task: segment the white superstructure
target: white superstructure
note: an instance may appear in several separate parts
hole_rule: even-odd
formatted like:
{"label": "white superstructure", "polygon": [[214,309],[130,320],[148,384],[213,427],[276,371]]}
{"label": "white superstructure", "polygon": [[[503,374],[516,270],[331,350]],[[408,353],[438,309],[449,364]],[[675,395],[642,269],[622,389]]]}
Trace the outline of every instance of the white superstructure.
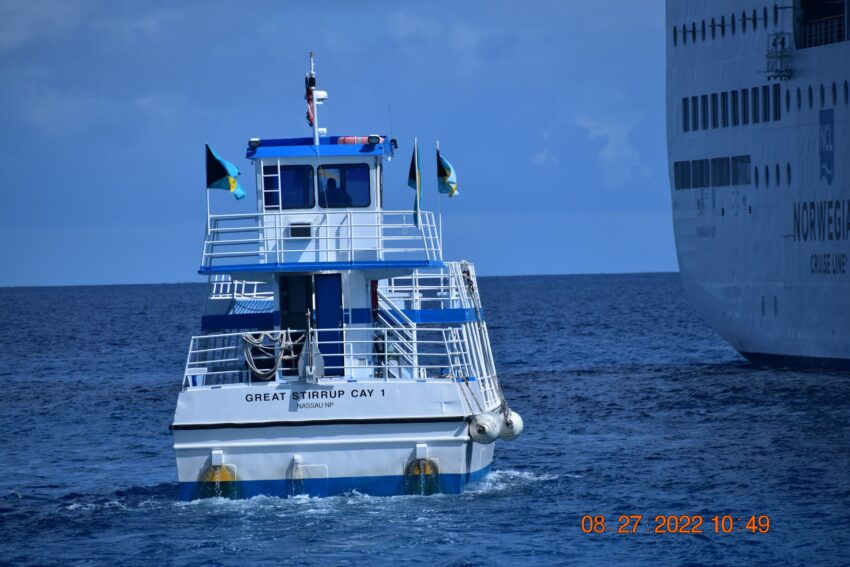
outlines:
{"label": "white superstructure", "polygon": [[668,151],[675,234],[681,278],[692,304],[711,326],[742,354],[758,362],[850,367],[850,103],[850,7],[847,0],[790,0],[783,5],[751,0],[668,0],[666,10]]}

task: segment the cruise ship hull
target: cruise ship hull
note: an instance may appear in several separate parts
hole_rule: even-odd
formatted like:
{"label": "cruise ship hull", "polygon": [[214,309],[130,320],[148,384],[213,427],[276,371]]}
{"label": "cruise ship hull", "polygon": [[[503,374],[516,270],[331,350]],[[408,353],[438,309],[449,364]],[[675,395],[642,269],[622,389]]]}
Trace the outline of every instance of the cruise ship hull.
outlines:
{"label": "cruise ship hull", "polygon": [[786,10],[750,1],[699,2],[670,0],[667,4],[667,131],[675,239],[683,287],[696,311],[739,352],[758,364],[850,368],[850,107],[847,82],[850,78],[850,44],[846,40],[820,45],[801,45],[800,2]]}

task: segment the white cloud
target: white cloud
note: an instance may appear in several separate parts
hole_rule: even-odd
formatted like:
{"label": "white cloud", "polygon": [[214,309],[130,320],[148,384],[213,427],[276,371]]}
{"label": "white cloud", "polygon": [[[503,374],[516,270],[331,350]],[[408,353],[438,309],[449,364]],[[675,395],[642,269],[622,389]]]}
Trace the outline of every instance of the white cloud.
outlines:
{"label": "white cloud", "polygon": [[533,156],[532,161],[535,166],[543,166],[548,164],[555,165],[559,163],[559,155],[551,149],[549,142],[551,130],[545,130],[542,132],[544,143],[543,148],[541,149]]}
{"label": "white cloud", "polygon": [[22,47],[29,43],[36,42],[43,38],[62,34],[75,27],[86,15],[87,10],[83,3],[71,2],[60,0],[19,1],[11,0],[0,0],[0,52]]}
{"label": "white cloud", "polygon": [[648,168],[642,163],[640,153],[637,148],[633,146],[629,139],[639,121],[638,119],[627,120],[595,119],[585,115],[578,115],[575,120],[575,124],[584,129],[590,140],[604,140],[604,144],[598,152],[597,156],[603,166],[602,173],[602,181],[605,186],[618,186],[628,184],[648,177],[650,172]]}

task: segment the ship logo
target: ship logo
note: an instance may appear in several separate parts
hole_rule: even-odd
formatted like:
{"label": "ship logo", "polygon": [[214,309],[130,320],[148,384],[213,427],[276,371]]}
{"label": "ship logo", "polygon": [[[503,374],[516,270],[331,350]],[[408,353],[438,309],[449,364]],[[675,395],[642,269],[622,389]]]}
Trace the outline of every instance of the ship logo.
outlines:
{"label": "ship logo", "polygon": [[820,166],[820,178],[825,180],[830,185],[832,184],[834,171],[834,122],[833,109],[820,110],[820,129],[819,144]]}

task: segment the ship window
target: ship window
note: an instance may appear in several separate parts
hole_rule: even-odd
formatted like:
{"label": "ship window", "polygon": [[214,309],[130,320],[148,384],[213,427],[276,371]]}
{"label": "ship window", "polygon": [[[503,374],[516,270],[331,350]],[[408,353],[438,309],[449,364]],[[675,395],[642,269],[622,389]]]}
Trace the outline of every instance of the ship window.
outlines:
{"label": "ship window", "polygon": [[757,11],[754,9],[752,13],[752,17],[753,29],[755,31],[757,30],[757,26],[758,20]]}
{"label": "ship window", "polygon": [[691,170],[690,161],[674,162],[674,182],[676,190],[687,189],[691,189]]}
{"label": "ship window", "polygon": [[808,90],[808,104],[810,111],[813,107],[813,90],[811,85],[809,85]]}
{"label": "ship window", "polygon": [[721,99],[721,124],[724,128],[729,126],[729,108],[728,93],[723,91],[720,95]]}
{"label": "ship window", "polygon": [[821,84],[820,87],[820,107],[823,108],[825,104],[825,93],[823,84]]}
{"label": "ship window", "polygon": [[714,187],[724,187],[730,185],[730,168],[730,158],[725,157],[723,158],[715,158],[711,160],[711,185]]}
{"label": "ship window", "polygon": [[791,185],[791,167],[790,163],[786,163],[786,181],[789,186]]}
{"label": "ship window", "polygon": [[730,17],[730,28],[732,35],[734,35],[736,30],[736,20],[734,14]]}
{"label": "ship window", "polygon": [[775,173],[776,183],[778,187],[781,183],[780,168],[779,163],[775,164]]}
{"label": "ship window", "polygon": [[704,42],[706,38],[706,25],[705,20],[702,20],[701,25],[701,38]]}
{"label": "ship window", "polygon": [[685,25],[683,24],[682,28],[683,44],[683,45],[687,45],[687,30]]}
{"label": "ship window", "polygon": [[778,122],[781,118],[781,88],[780,84],[776,83],[772,85],[773,95],[773,120]]}
{"label": "ship window", "polygon": [[746,27],[747,17],[745,12],[742,12],[741,16],[741,20],[742,32],[746,32]]}
{"label": "ship window", "polygon": [[739,126],[739,107],[738,98],[739,94],[737,90],[733,90],[735,91],[731,91],[731,108],[732,126]]}
{"label": "ship window", "polygon": [[832,103],[834,107],[837,103],[837,87],[835,82],[833,82],[832,85]]}
{"label": "ship window", "polygon": [[689,98],[685,96],[682,100],[682,127],[684,132],[688,132],[690,128],[689,127],[690,112],[689,105]]}
{"label": "ship window", "polygon": [[759,170],[757,166],[753,168],[754,179],[754,183],[757,188],[759,185]]}
{"label": "ship window", "polygon": [[786,113],[790,113],[791,109],[791,98],[790,89],[786,89],[786,95],[785,99],[786,103]]}
{"label": "ship window", "polygon": [[698,101],[696,95],[691,98],[691,108],[692,116],[691,125],[693,130],[695,131],[699,129]]}
{"label": "ship window", "polygon": [[675,47],[677,45],[678,37],[678,32],[677,27],[674,26],[673,31],[673,43]]}
{"label": "ship window", "polygon": [[750,170],[751,160],[749,155],[744,155],[740,156],[733,156],[731,159],[731,185],[750,185],[751,181]]}
{"label": "ship window", "polygon": [[313,180],[313,166],[305,165],[290,166],[266,165],[263,168],[263,196],[265,209],[298,209],[311,208],[315,205]]}
{"label": "ship window", "polygon": [[766,7],[764,7],[763,10],[763,23],[766,28],[768,25],[768,12]]}
{"label": "ship window", "polygon": [[701,95],[701,99],[702,129],[708,129],[709,125],[708,117],[709,119],[708,110],[708,95]]}
{"label": "ship window", "polygon": [[706,159],[702,160],[695,160],[691,162],[691,184],[692,188],[705,188],[710,187],[711,183],[710,176],[710,160]]}
{"label": "ship window", "polygon": [[762,95],[761,99],[762,109],[762,122],[769,122],[771,118],[770,109],[770,87],[767,85],[762,85]]}
{"label": "ship window", "polygon": [[368,207],[370,203],[370,191],[369,166],[365,164],[336,164],[334,165],[323,165],[318,168],[319,190],[319,205],[324,208]]}
{"label": "ship window", "polygon": [[742,124],[745,125],[749,124],[749,89],[741,89],[741,112]]}
{"label": "ship window", "polygon": [[848,81],[844,80],[844,96],[845,104],[846,104],[850,103],[850,86],[848,86]]}
{"label": "ship window", "polygon": [[691,31],[693,41],[696,43],[696,23],[694,22],[692,22],[692,26]]}
{"label": "ship window", "polygon": [[774,4],[773,9],[773,17],[774,27],[778,27],[779,23],[779,8],[777,4]]}
{"label": "ship window", "polygon": [[721,33],[721,37],[725,37],[725,16],[721,16],[720,27]]}
{"label": "ship window", "polygon": [[715,39],[716,35],[716,27],[715,18],[712,18],[711,23],[711,35],[712,39]]}
{"label": "ship window", "polygon": [[797,107],[798,111],[801,110],[802,105],[801,92],[799,87],[798,86],[796,95],[797,101]]}
{"label": "ship window", "polygon": [[712,128],[718,128],[719,124],[718,99],[718,93],[711,93],[711,124]]}
{"label": "ship window", "polygon": [[754,86],[751,90],[752,96],[752,120],[753,124],[758,124],[760,119],[759,106],[759,88]]}
{"label": "ship window", "polygon": [[764,168],[765,182],[765,187],[769,187],[770,183],[769,172],[769,168],[766,164]]}

